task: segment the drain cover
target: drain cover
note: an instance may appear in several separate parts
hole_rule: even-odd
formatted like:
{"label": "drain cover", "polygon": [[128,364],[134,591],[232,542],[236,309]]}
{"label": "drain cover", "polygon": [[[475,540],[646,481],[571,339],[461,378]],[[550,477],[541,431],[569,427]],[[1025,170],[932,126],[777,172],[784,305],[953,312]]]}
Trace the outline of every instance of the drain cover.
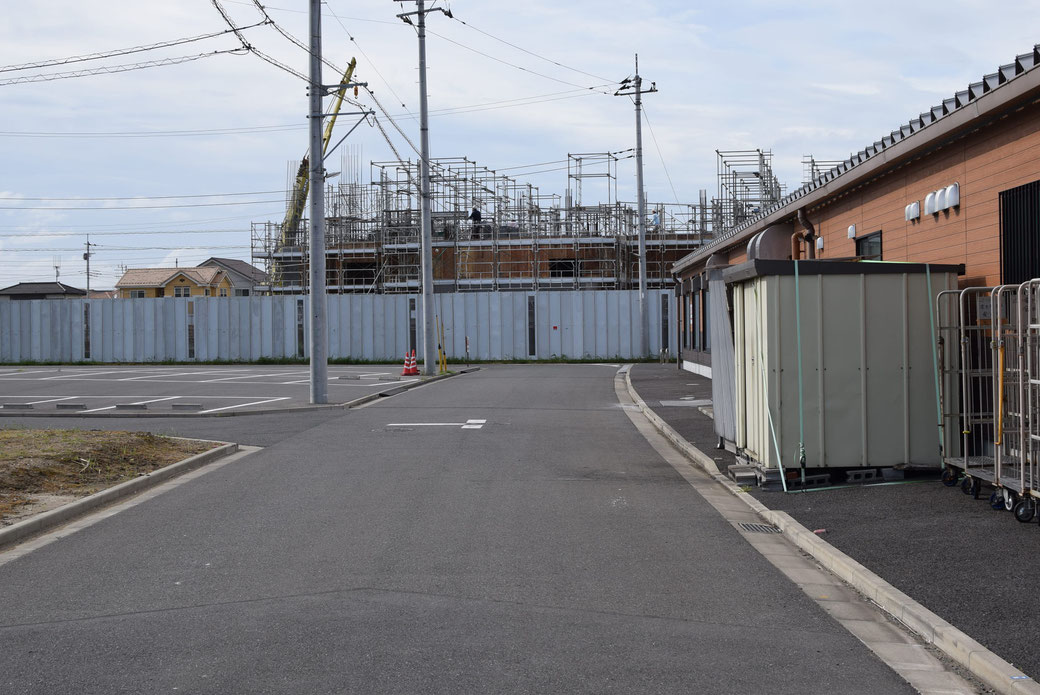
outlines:
{"label": "drain cover", "polygon": [[742,522],[738,524],[741,529],[747,532],[758,533],[782,533],[781,529],[771,525],[766,524],[762,524]]}

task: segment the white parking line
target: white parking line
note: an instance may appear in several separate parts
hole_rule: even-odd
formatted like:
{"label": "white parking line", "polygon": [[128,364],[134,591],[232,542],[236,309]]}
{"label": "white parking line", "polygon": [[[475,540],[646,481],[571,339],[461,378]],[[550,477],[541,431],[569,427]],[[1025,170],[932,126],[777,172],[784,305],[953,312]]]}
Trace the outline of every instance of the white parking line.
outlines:
{"label": "white parking line", "polygon": [[116,381],[126,381],[146,379],[158,377],[168,377],[190,375],[204,374],[207,372],[199,372],[182,372],[170,374],[163,372],[156,374],[149,374],[138,376],[116,379]]}
{"label": "white parking line", "polygon": [[47,370],[42,370],[20,371],[14,371],[1,374],[0,373],[0,377],[15,375],[22,376],[22,375],[38,373],[45,373],[54,372],[54,369],[49,369]]}
{"label": "white parking line", "polygon": [[282,372],[280,373],[258,374],[254,374],[231,377],[226,377],[215,379],[202,380],[195,383],[208,383],[252,378],[275,377],[279,377],[294,376],[298,374],[305,374],[308,372]]}
{"label": "white parking line", "polygon": [[258,401],[235,405],[201,411],[197,414],[202,414],[222,411],[235,408],[239,408],[278,401],[287,400],[291,397],[281,397],[279,398],[274,398]]}
{"label": "white parking line", "polygon": [[100,372],[86,372],[61,374],[51,377],[42,377],[37,380],[52,380],[63,379],[61,380],[73,379],[78,376],[97,376],[107,374],[125,373],[130,372],[137,371],[139,370],[132,370],[125,369],[121,370],[117,370]]}
{"label": "white parking line", "polygon": [[[173,396],[171,397],[165,397],[131,403],[130,405],[142,405],[150,403],[171,400],[181,398],[181,396]],[[86,410],[80,411],[80,414],[86,413],[97,412],[115,409],[116,405]]]}

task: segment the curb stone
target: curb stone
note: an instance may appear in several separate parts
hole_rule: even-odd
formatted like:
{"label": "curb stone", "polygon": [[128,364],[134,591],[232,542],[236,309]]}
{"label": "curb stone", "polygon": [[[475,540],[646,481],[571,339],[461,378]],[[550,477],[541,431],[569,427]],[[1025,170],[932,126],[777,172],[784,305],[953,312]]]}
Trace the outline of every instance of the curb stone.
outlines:
{"label": "curb stone", "polygon": [[[16,543],[31,535],[52,529],[97,508],[122,498],[156,486],[161,483],[237,452],[239,448],[237,443],[217,442],[220,446],[132,479],[98,492],[0,529],[0,548]],[[191,439],[191,441],[209,442],[214,440]],[[186,439],[179,437],[170,437],[177,439]]]}
{"label": "curb stone", "polygon": [[1040,684],[957,628],[890,584],[855,560],[814,534],[785,512],[771,510],[720,472],[713,459],[690,443],[645,404],[632,385],[630,373],[632,364],[621,368],[629,395],[654,426],[697,466],[767,521],[780,529],[795,545],[818,561],[821,565],[865,595],[888,614],[919,636],[923,641],[934,646],[1002,695],[1040,695]]}

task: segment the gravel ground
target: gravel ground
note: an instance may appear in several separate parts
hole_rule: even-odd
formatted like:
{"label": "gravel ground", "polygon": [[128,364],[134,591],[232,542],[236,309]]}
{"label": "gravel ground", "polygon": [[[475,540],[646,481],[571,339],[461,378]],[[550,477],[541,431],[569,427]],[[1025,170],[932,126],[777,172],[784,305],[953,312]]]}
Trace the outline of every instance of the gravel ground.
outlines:
{"label": "gravel ground", "polygon": [[[986,488],[978,501],[936,481],[864,487],[787,494],[754,490],[752,494],[770,508],[787,512],[809,529],[826,529],[822,537],[1035,679],[1040,677],[1040,594],[1034,588],[1040,573],[1040,523],[1018,524],[1009,513],[990,509]],[[646,403],[693,444],[715,457],[722,471],[733,455],[713,449],[716,441],[710,419],[692,407],[660,407],[660,400],[677,400],[683,396],[710,397],[710,380],[666,365],[637,364],[632,371],[633,386]]]}

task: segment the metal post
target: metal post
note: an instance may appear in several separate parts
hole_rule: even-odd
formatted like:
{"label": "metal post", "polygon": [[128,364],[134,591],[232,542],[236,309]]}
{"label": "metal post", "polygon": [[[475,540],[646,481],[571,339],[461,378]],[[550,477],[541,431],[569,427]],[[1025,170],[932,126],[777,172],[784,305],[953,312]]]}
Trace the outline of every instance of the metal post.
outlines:
{"label": "metal post", "polygon": [[310,369],[310,404],[323,404],[328,402],[327,363],[328,356],[326,314],[326,261],[325,257],[324,178],[322,135],[323,97],[321,54],[321,0],[309,0],[310,25],[309,114],[309,175],[310,201],[309,240],[310,258],[309,273],[311,322],[309,335]]}
{"label": "metal post", "polygon": [[417,20],[419,52],[420,109],[421,159],[420,167],[421,181],[421,235],[422,301],[424,326],[423,337],[423,373],[428,376],[437,374],[436,361],[436,349],[437,343],[434,328],[432,240],[431,194],[430,190],[428,112],[425,36],[425,17],[424,0],[417,0]]}
{"label": "metal post", "polygon": [[636,138],[637,195],[639,220],[638,239],[639,269],[639,307],[640,329],[640,355],[644,357],[649,355],[649,322],[647,288],[646,237],[646,216],[643,174],[642,142],[641,133],[641,78],[638,72],[638,55],[636,55],[635,90]]}

